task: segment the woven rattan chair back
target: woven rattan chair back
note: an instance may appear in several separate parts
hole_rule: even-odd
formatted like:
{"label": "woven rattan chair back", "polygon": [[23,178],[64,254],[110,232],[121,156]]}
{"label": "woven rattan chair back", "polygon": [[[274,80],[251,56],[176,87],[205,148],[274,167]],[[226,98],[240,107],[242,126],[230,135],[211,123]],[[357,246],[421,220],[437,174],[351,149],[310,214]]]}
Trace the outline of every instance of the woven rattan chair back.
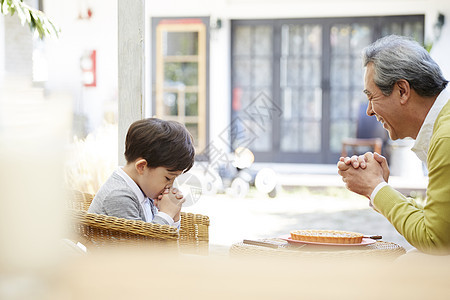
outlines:
{"label": "woven rattan chair back", "polygon": [[199,214],[181,212],[181,225],[179,231],[174,227],[114,217],[89,213],[87,211],[94,197],[93,195],[84,193],[77,191],[73,191],[69,198],[68,208],[73,221],[72,226],[73,231],[77,237],[88,249],[94,247],[102,247],[106,245],[117,244],[136,244],[136,245],[153,243],[155,245],[176,245],[183,253],[191,253],[207,255],[209,246],[209,226],[210,222],[209,217]]}

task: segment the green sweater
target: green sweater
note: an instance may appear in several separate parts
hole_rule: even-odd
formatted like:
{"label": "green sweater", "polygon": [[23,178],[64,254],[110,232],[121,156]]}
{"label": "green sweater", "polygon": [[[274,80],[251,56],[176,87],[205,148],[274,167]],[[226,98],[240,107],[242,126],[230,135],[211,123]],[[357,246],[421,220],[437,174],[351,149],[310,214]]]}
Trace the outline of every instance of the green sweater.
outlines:
{"label": "green sweater", "polygon": [[374,201],[375,206],[393,225],[397,230],[409,243],[422,252],[436,254],[450,254],[450,101],[448,101],[439,114],[435,122],[432,136],[430,142],[427,158],[427,162],[429,174],[429,183],[427,189],[427,201],[424,207],[423,207],[410,198],[404,196],[390,186],[383,187],[376,195]]}

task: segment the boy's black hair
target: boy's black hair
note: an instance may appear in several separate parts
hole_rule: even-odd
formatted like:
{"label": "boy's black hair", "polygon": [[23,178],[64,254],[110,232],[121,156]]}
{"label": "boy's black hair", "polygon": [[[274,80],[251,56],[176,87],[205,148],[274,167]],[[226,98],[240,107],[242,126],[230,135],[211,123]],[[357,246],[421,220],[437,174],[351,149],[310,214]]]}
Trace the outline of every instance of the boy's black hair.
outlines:
{"label": "boy's black hair", "polygon": [[182,171],[186,172],[193,166],[195,153],[193,142],[193,138],[185,126],[175,121],[167,121],[155,118],[148,118],[134,122],[129,128],[125,143],[125,157],[128,163],[132,162],[139,158],[144,158],[147,162],[148,167],[154,168],[159,167],[164,167],[171,171]]}

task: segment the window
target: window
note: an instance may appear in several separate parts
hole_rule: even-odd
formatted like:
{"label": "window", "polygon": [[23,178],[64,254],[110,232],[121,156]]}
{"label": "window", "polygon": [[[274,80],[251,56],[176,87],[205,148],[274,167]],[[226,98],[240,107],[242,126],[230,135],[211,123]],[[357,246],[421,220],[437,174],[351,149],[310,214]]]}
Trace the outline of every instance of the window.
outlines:
{"label": "window", "polygon": [[196,148],[198,152],[205,148],[207,139],[207,122],[206,113],[207,91],[207,28],[204,20],[197,18],[192,19],[164,19],[154,20],[155,51],[154,72],[155,93],[154,110],[156,117],[167,120],[174,120],[184,124],[193,136]]}
{"label": "window", "polygon": [[[361,50],[379,37],[391,34],[409,35],[423,44],[424,28],[424,16],[394,16],[390,17],[372,17],[270,20],[240,20],[232,21],[231,77],[232,87],[232,120],[239,119],[244,124],[251,124],[248,128],[258,129],[251,121],[248,110],[263,93],[270,101],[272,111],[279,109],[280,113],[268,115],[270,122],[257,132],[248,132],[256,136],[248,147],[255,153],[257,161],[312,163],[335,163],[339,157],[342,138],[356,136],[356,125],[360,104],[366,101],[363,91],[363,71],[361,57]],[[239,146],[234,139],[232,143],[234,149]]]}

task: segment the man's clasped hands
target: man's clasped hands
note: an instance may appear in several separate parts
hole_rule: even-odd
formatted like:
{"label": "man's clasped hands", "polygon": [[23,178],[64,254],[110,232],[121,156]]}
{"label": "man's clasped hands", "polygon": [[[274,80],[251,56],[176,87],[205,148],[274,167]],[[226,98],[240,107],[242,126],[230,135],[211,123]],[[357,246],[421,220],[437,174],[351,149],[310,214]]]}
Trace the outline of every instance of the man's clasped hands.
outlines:
{"label": "man's clasped hands", "polygon": [[379,184],[383,182],[388,182],[390,172],[386,158],[378,153],[367,152],[363,155],[348,157],[340,157],[338,164],[337,162],[338,170],[338,174],[342,176],[342,179],[348,189],[361,195],[365,196],[370,199],[372,193]]}

